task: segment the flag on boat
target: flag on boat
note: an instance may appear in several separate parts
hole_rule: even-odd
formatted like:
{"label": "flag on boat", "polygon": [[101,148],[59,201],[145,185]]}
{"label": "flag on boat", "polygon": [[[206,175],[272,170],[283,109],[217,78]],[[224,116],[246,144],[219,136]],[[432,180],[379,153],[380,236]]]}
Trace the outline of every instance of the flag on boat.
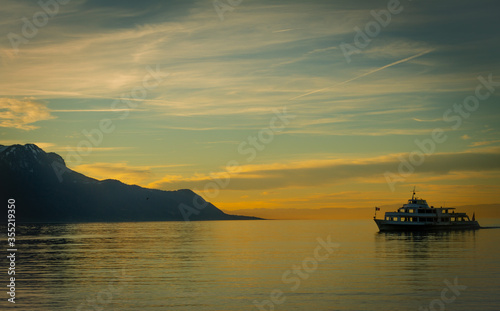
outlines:
{"label": "flag on boat", "polygon": [[375,207],[375,211],[380,211],[380,208],[379,207]]}

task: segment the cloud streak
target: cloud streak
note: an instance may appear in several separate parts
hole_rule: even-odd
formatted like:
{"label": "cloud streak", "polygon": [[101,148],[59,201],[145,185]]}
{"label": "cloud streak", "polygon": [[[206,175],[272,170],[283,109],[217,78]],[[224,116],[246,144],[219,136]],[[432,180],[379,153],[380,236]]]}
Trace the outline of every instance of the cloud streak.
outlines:
{"label": "cloud streak", "polygon": [[[235,174],[231,175],[230,181],[225,189],[232,190],[261,190],[281,188],[292,188],[315,187],[343,183],[349,180],[369,180],[376,183],[384,183],[385,179],[383,174],[388,171],[396,171],[400,162],[399,157],[407,157],[407,154],[399,154],[358,160],[315,160],[286,164],[250,165],[240,167]],[[495,149],[452,153],[441,153],[430,155],[426,158],[424,164],[416,168],[415,175],[424,174],[445,175],[451,172],[480,171],[484,172],[500,170],[500,149]],[[203,190],[206,184],[216,178],[223,180],[227,179],[227,173],[219,172],[209,175],[198,175],[186,178],[177,175],[174,179],[171,175],[166,179],[154,182],[154,185],[164,189],[181,188],[191,188]]]}

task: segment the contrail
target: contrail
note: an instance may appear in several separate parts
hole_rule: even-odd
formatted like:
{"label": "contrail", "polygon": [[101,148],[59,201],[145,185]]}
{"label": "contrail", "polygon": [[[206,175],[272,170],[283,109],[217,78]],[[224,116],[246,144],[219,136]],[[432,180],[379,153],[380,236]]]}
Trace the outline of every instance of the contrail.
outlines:
{"label": "contrail", "polygon": [[421,56],[433,51],[433,49],[429,49],[429,50],[424,51],[409,57],[397,61],[381,67],[370,71],[355,77],[336,84],[332,86],[325,88],[320,89],[313,91],[291,98],[291,100],[294,100],[303,97],[330,89],[336,86],[345,84],[358,79],[372,74],[382,70],[401,63],[406,62],[413,59]]}
{"label": "contrail", "polygon": [[50,110],[50,112],[110,112],[129,111],[145,111],[144,109],[126,108],[122,109],[76,109],[74,110],[66,109]]}
{"label": "contrail", "polygon": [[[88,94],[76,92],[52,91],[41,90],[33,89],[22,89],[16,88],[10,90],[19,91],[30,92],[30,95],[49,96],[55,96],[59,95],[63,96],[67,96],[70,98],[94,98],[114,100],[134,101],[141,102],[150,102],[171,103],[183,103],[181,102],[175,102],[166,100],[158,99],[147,99],[128,97],[119,97],[107,96]],[[11,95],[7,93],[5,94],[0,93],[0,96],[8,96]],[[111,110],[116,112],[116,109]]]}

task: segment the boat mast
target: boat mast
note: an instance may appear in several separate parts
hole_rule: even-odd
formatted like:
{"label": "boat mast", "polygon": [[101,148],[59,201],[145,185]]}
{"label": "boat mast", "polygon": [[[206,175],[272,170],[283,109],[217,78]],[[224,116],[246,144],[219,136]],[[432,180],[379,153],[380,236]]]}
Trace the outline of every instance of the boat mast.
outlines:
{"label": "boat mast", "polygon": [[415,198],[416,190],[415,192],[416,187],[414,186],[412,198],[413,201]]}

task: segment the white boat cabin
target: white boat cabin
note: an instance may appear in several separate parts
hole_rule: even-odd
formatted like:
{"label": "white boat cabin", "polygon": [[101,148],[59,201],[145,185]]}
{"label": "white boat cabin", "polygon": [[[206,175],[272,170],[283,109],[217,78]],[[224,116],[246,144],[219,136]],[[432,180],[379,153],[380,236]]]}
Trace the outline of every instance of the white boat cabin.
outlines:
{"label": "white boat cabin", "polygon": [[385,213],[385,220],[395,222],[406,222],[429,223],[442,223],[442,224],[454,222],[470,221],[469,216],[465,213],[455,213],[454,208],[434,208],[432,205],[430,208],[425,200],[413,197],[409,199],[407,204],[404,204],[403,207],[399,208],[397,212],[389,212]]}

